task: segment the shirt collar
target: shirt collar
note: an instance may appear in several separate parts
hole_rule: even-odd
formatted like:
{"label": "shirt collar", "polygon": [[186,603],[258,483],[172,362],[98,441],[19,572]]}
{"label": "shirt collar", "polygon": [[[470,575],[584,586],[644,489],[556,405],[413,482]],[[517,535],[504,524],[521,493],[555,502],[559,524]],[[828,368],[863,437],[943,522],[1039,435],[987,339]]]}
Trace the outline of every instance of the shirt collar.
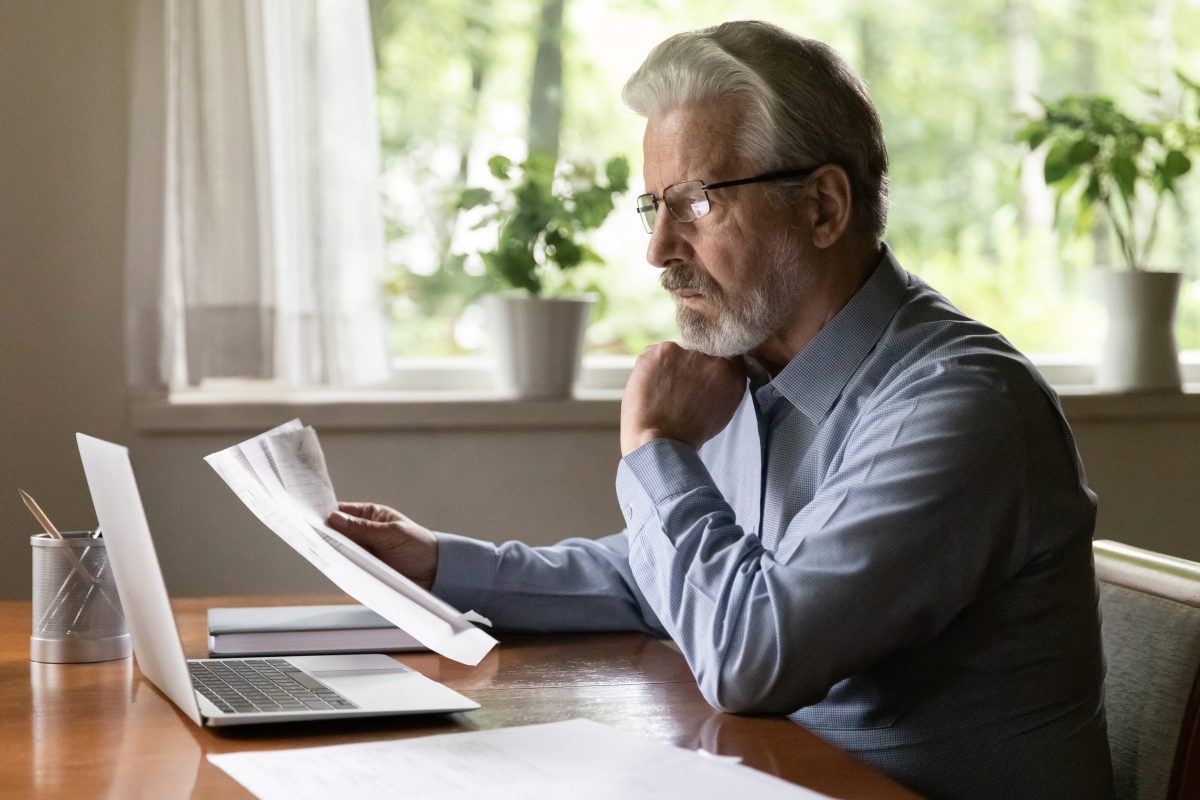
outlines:
{"label": "shirt collar", "polygon": [[908,287],[909,276],[886,247],[879,264],[866,282],[851,299],[800,353],[769,383],[814,423],[821,423],[866,357],[878,342],[902,302]]}

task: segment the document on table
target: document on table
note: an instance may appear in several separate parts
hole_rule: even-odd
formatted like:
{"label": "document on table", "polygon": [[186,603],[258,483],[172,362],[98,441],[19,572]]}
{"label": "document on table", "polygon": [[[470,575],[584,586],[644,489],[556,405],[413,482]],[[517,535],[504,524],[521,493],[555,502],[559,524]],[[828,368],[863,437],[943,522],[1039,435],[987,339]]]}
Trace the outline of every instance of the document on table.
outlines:
{"label": "document on table", "polygon": [[274,532],[341,589],[437,653],[465,664],[476,665],[497,641],[471,623],[491,623],[473,611],[462,612],[441,601],[323,522],[338,507],[316,431],[294,419],[272,430],[204,458],[251,511]]}
{"label": "document on table", "polygon": [[276,751],[208,755],[208,759],[262,800],[318,800],[342,796],[365,800],[389,798],[418,800],[559,800],[567,796],[577,800],[672,800],[683,796],[693,800],[727,800],[731,797],[752,797],[756,800],[830,800],[822,795],[725,759],[704,757],[700,753],[632,736],[589,720],[579,719],[564,722],[400,740]]}

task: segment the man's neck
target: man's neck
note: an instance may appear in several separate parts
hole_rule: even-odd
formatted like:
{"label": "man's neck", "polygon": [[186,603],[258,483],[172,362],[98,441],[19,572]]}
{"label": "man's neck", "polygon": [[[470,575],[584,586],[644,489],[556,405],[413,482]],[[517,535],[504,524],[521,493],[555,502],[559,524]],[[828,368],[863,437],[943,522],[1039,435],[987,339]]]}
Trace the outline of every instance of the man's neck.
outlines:
{"label": "man's neck", "polygon": [[817,254],[814,265],[815,280],[787,324],[752,351],[750,355],[774,377],[817,336],[820,331],[841,311],[865,283],[878,265],[884,253],[884,247],[870,242],[846,242]]}

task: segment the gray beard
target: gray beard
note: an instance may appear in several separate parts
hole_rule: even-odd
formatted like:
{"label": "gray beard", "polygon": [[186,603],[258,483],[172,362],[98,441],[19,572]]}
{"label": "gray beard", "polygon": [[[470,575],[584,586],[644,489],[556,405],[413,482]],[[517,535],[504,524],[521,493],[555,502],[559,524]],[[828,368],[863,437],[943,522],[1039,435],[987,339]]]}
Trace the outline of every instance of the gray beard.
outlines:
{"label": "gray beard", "polygon": [[661,281],[666,288],[693,288],[702,290],[715,308],[711,316],[677,301],[676,318],[684,347],[715,357],[731,357],[747,354],[784,327],[804,291],[810,282],[806,273],[797,262],[798,248],[789,247],[785,240],[772,249],[754,283],[739,296],[733,298],[721,291],[707,275],[671,270],[663,272]]}
{"label": "gray beard", "polygon": [[764,342],[773,331],[765,298],[756,288],[747,299],[745,307],[718,306],[715,316],[709,316],[698,310],[681,304],[676,307],[676,318],[683,346],[716,357],[730,357],[746,354]]}

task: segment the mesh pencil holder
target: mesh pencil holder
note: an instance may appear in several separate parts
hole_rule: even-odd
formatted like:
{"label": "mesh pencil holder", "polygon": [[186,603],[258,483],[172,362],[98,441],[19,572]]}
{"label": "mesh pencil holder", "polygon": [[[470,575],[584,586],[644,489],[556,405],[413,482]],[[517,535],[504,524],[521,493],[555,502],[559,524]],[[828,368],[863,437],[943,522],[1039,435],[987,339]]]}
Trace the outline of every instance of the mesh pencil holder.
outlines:
{"label": "mesh pencil holder", "polygon": [[30,660],[57,663],[108,661],[128,657],[131,652],[131,644],[103,538],[93,538],[91,532],[64,532],[61,540],[42,534],[31,536],[32,558],[32,631],[30,643]]}

